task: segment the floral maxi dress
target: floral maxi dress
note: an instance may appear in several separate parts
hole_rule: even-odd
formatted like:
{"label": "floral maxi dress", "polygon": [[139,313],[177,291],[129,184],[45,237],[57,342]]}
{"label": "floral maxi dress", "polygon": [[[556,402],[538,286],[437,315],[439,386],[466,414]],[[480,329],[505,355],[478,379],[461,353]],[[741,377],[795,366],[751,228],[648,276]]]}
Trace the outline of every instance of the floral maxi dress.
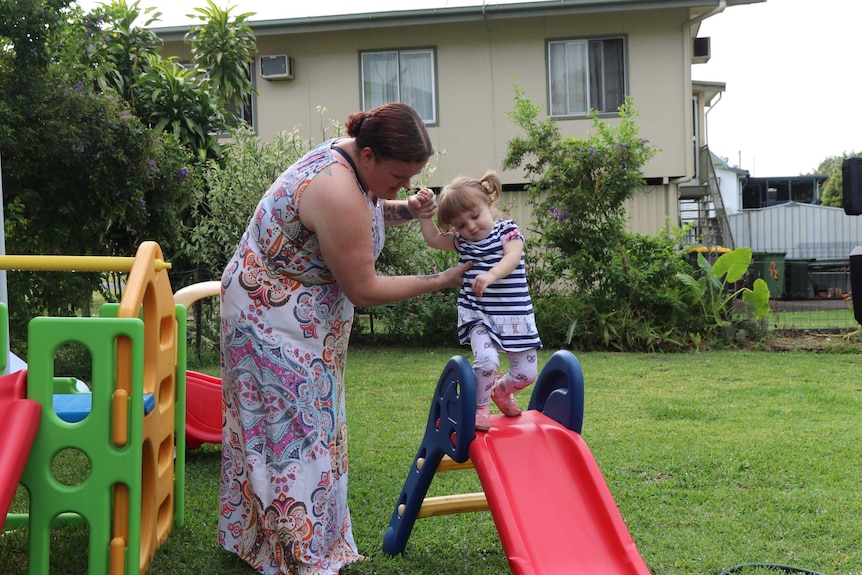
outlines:
{"label": "floral maxi dress", "polygon": [[[259,572],[267,574],[325,575],[338,573],[340,566],[362,559],[354,543],[347,501],[348,468],[344,388],[345,359],[354,309],[322,260],[316,235],[301,224],[296,208],[305,187],[316,174],[336,161],[329,141],[321,144],[285,171],[261,199],[249,226],[222,277],[221,340],[224,413],[220,505],[218,538],[221,546],[242,558]],[[375,258],[383,247],[383,203],[368,201],[372,213]]]}

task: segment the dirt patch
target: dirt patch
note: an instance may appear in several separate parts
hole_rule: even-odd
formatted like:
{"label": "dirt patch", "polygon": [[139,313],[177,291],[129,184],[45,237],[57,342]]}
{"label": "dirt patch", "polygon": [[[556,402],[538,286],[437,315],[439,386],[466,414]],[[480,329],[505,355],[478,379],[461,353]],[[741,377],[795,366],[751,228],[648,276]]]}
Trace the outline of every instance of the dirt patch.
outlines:
{"label": "dirt patch", "polygon": [[792,332],[777,334],[773,334],[765,345],[766,349],[773,351],[806,351],[840,353],[862,353],[862,332],[858,331],[850,333],[824,333]]}

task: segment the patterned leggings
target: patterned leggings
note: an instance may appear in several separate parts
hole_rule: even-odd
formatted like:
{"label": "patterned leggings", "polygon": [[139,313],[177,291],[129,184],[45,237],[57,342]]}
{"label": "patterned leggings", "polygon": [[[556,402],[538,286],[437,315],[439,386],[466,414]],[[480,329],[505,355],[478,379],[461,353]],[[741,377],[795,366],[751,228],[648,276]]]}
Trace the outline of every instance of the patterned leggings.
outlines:
{"label": "patterned leggings", "polygon": [[[473,328],[470,335],[471,345],[474,359],[473,364],[473,370],[476,383],[477,406],[488,405],[490,397],[500,365],[499,350],[490,337],[486,326],[480,324]],[[509,370],[499,381],[506,393],[513,393],[527,387],[536,380],[538,369],[536,348],[524,351],[516,352],[505,352],[509,363]]]}

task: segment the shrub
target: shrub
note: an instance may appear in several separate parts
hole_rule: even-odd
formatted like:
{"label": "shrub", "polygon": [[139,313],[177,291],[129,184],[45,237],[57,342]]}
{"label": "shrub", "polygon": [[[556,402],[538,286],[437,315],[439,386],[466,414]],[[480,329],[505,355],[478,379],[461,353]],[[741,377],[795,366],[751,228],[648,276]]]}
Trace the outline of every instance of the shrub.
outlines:
{"label": "shrub", "polygon": [[247,126],[240,126],[234,131],[232,142],[225,147],[225,157],[222,166],[215,162],[209,162],[204,174],[205,187],[197,190],[192,211],[193,226],[188,230],[186,248],[195,262],[213,274],[219,274],[233,254],[262,196],[283,171],[310,149],[312,143],[301,138],[296,131],[277,134],[270,143],[265,143]]}
{"label": "shrub", "polygon": [[[599,121],[596,111],[592,111],[593,132],[583,139],[563,137],[550,117],[539,120],[539,108],[524,98],[522,90],[516,88],[515,106],[509,115],[525,134],[510,141],[504,168],[523,167],[530,180],[528,190],[536,234],[528,243],[528,278],[538,310],[540,333],[547,344],[558,339],[565,324],[565,343],[583,349],[610,349],[623,351],[684,349],[691,346],[695,337],[710,336],[714,317],[701,311],[704,299],[682,282],[691,268],[682,252],[684,232],[668,223],[666,229],[654,235],[628,233],[625,203],[644,185],[642,166],[658,151],[640,133],[634,119],[637,115],[630,97],[619,109],[619,121],[613,125]],[[716,300],[723,308],[731,302]]]}

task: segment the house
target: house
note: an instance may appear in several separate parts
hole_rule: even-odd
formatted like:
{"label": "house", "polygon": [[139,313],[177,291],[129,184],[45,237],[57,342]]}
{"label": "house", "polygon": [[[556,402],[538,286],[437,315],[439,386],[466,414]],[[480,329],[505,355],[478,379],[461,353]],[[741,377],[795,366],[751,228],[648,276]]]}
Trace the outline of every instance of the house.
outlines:
{"label": "house", "polygon": [[711,158],[715,175],[722,200],[726,213],[730,215],[737,213],[743,208],[742,201],[743,188],[747,182],[751,179],[749,170],[733,167],[724,159],[719,157],[715,154],[711,154]]}
{"label": "house", "polygon": [[742,209],[753,209],[772,206],[789,202],[808,203],[818,204],[820,199],[820,189],[829,177],[824,175],[806,175],[802,176],[757,178],[753,177],[746,179],[741,191]]}
{"label": "house", "polygon": [[[709,39],[696,36],[701,22],[725,9],[764,0],[553,0],[376,12],[251,22],[259,52],[253,75],[258,94],[248,105],[247,116],[262,139],[298,127],[302,136],[319,142],[331,121],[344,122],[351,112],[400,98],[414,106],[425,119],[436,149],[442,152],[429,185],[437,188],[457,175],[480,175],[487,169],[497,169],[504,184],[504,198],[514,218],[528,222],[523,170],[502,170],[508,142],[521,133],[507,115],[514,105],[514,84],[556,121],[563,136],[584,137],[592,130],[589,109],[599,110],[601,120],[613,122],[626,95],[633,98],[641,135],[660,150],[644,168],[645,186],[627,206],[633,232],[653,233],[680,218],[680,186],[687,182],[708,182],[698,162],[706,145],[705,112],[717,90],[711,85],[692,86],[691,65],[709,59]],[[165,42],[163,55],[189,61],[191,52],[183,40],[188,26],[154,29]]]}

